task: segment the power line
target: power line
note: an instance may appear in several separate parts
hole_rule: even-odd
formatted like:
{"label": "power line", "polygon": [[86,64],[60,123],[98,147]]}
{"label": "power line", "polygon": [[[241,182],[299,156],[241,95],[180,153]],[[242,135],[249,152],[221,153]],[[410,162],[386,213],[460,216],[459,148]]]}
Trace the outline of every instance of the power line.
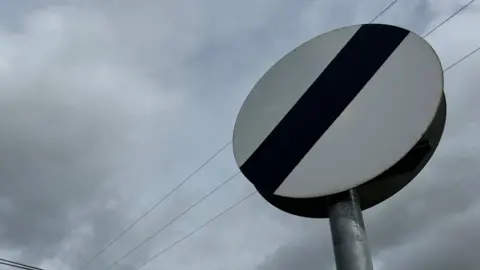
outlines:
{"label": "power line", "polygon": [[92,262],[102,254],[116,242],[148,215],[174,193],[194,176],[232,143],[232,140],[218,150],[196,169],[181,182],[168,193],[163,197],[148,210],[138,218],[129,226],[118,235],[103,248],[100,250],[89,260],[81,267],[77,270],[83,270]]}
{"label": "power line", "polygon": [[25,264],[19,263],[14,261],[3,259],[0,258],[0,265],[4,265],[13,267],[26,270],[43,270],[43,269]]}
{"label": "power line", "polygon": [[17,268],[28,270],[31,270],[32,268],[23,267],[23,266],[15,264],[5,263],[7,262],[1,262],[0,260],[0,265],[4,265]]}
{"label": "power line", "polygon": [[237,172],[228,178],[219,185],[214,189],[208,193],[206,194],[199,200],[185,210],[180,214],[152,234],[146,238],[139,244],[132,249],[131,249],[120,258],[116,261],[107,267],[105,270],[108,270],[112,268],[135,251],[167,228],[174,223],[179,219],[189,212],[198,205],[217,191],[231,181],[237,176],[241,173]]}
{"label": "power line", "polygon": [[462,62],[466,59],[468,58],[480,50],[480,46],[478,47],[469,53],[465,55],[465,56],[461,58],[457,61],[452,64],[445,69],[444,72],[446,72],[457,65]]}
{"label": "power line", "polygon": [[189,233],[158,253],[153,256],[139,266],[137,269],[139,269],[143,267],[155,259],[162,255],[169,250],[182,242],[197,232],[210,224],[216,220],[223,215],[230,211],[234,208],[240,205],[240,204],[248,199],[258,192],[257,191],[253,191],[239,201],[229,207],[212,218],[202,225],[193,230]]}
{"label": "power line", "polygon": [[13,261],[5,259],[0,258],[0,262],[1,261],[8,263],[15,264],[26,267],[37,270],[43,270],[43,269],[36,267],[25,264],[20,263]]}
{"label": "power line", "polygon": [[[442,26],[447,22],[471,5],[472,3],[476,1],[477,0],[471,0],[471,1],[464,5],[450,16],[424,35],[423,34],[423,38],[425,38],[438,29]],[[466,59],[480,50],[480,46],[475,49],[446,68],[445,67],[444,72],[446,72],[458,64],[462,62]]]}
{"label": "power line", "polygon": [[[254,191],[249,194],[233,205],[228,208],[209,220],[205,223],[195,229],[169,246],[153,256],[139,266],[137,270],[142,268],[149,263],[155,259],[162,255],[194,234],[208,225],[240,204],[258,192]],[[479,46],[452,64],[444,70],[445,73],[471,56],[480,50],[480,46]],[[449,17],[439,25],[443,25],[446,21],[450,20],[453,16]],[[431,33],[434,31],[430,31],[427,35]],[[459,14],[458,10],[455,14]],[[435,29],[439,29],[438,25]],[[466,8],[470,3],[465,6]]]}
{"label": "power line", "polygon": [[423,36],[424,38],[426,37],[435,31],[451,19],[457,15],[462,11],[465,9],[471,4],[477,0],[471,0],[471,1],[464,5],[445,20],[443,21],[427,33]]}
{"label": "power line", "polygon": [[387,11],[396,3],[397,3],[398,0],[395,0],[392,2],[385,8],[376,16],[369,22],[372,23],[378,19],[380,17]]}

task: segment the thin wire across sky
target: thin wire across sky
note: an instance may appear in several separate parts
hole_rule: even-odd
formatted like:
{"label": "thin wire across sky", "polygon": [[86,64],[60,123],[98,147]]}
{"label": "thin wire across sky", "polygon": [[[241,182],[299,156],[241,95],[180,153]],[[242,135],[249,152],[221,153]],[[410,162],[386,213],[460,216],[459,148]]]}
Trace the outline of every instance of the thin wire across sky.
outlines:
{"label": "thin wire across sky", "polygon": [[185,185],[188,181],[200,171],[231,144],[231,141],[230,141],[218,150],[204,162],[185,178],[175,187],[158,201],[150,208],[144,213],[140,216],[132,223],[105,246],[100,250],[90,259],[81,267],[77,270],[83,270],[92,262],[102,254],[108,249],[129,231],[132,229],[142,220],[172,195],[180,188]]}
{"label": "thin wire across sky", "polygon": [[[129,226],[119,234],[104,247],[96,253],[81,267],[77,270],[83,270],[97,258],[107,250],[122,237],[161,204],[183,186],[207,165],[230,145],[233,141],[229,141],[211,156],[196,169],[184,179],[174,188],[157,202],[149,209],[138,218]],[[182,217],[192,210],[202,202],[235,178],[240,173],[236,171],[236,173],[224,181],[215,188],[167,223],[155,232],[146,238],[139,244],[127,252],[113,263],[108,266],[105,270],[109,270],[113,268],[135,251],[173,224]],[[236,203],[226,209],[202,225],[198,227],[166,248],[156,254],[140,265],[138,269],[142,268],[171,249],[187,239],[194,234],[231,210],[236,207],[249,198],[250,198],[257,192],[253,191]],[[472,0],[464,5],[450,16],[424,35],[422,37],[426,37],[438,29],[477,0]],[[465,60],[480,50],[480,46],[446,68],[443,70],[446,72]],[[382,16],[396,4],[399,0],[395,0],[386,7],[369,22],[372,23]]]}
{"label": "thin wire across sky", "polygon": [[0,257],[0,265],[3,265],[12,267],[20,269],[29,270],[43,270],[43,269],[25,264],[5,259],[1,259]]}

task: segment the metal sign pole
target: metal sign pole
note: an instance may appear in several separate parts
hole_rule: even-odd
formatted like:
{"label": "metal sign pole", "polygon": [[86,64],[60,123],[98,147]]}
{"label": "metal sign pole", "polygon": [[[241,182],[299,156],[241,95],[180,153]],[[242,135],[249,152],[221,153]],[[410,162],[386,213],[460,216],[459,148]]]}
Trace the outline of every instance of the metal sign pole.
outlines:
{"label": "metal sign pole", "polygon": [[366,235],[365,227],[358,197],[354,189],[328,197],[329,207],[329,217],[337,270],[373,270],[373,266]]}

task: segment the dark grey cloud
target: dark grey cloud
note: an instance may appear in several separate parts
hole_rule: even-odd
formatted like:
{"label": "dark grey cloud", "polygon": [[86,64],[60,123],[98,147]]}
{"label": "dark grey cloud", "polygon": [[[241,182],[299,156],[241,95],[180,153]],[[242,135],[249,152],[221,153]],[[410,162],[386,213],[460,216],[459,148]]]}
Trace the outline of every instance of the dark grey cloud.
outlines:
{"label": "dark grey cloud", "polygon": [[142,183],[134,174],[144,166],[140,160],[146,156],[143,152],[147,149],[154,149],[162,145],[168,134],[166,129],[153,125],[153,120],[158,121],[166,118],[164,114],[174,114],[181,99],[176,95],[159,91],[154,83],[143,75],[125,65],[109,48],[114,46],[109,39],[108,22],[99,14],[84,12],[67,7],[53,7],[28,13],[19,32],[7,31],[1,34],[0,65],[1,110],[0,123],[0,152],[2,217],[0,233],[2,249],[22,251],[21,260],[38,265],[47,258],[60,257],[72,266],[79,266],[93,250],[101,247],[116,233],[126,226],[129,209],[124,207],[128,204],[122,193],[130,183],[122,180],[128,176],[130,182]]}
{"label": "dark grey cloud", "polygon": [[[212,76],[203,68],[192,63],[205,60],[195,55],[207,53],[214,44],[228,43],[231,36],[243,35],[248,45],[250,36],[246,33],[259,25],[272,23],[278,11],[285,14],[287,7],[259,4],[255,19],[251,16],[244,25],[230,17],[242,8],[246,14],[252,11],[246,4],[235,7],[224,6],[229,12],[224,14],[212,9],[223,2],[207,7],[186,1],[173,4],[149,1],[133,6],[129,2],[87,1],[77,5],[52,1],[38,3],[9,4],[19,17],[2,20],[0,53],[1,95],[0,139],[2,146],[2,190],[0,194],[3,220],[1,228],[2,249],[20,251],[14,256],[25,262],[40,265],[77,268],[164,194],[210,153],[212,148],[219,146],[228,140],[226,128],[214,136],[218,120],[212,118],[222,115],[226,107],[216,107],[218,100],[208,99],[212,106],[203,107],[202,96],[214,97],[220,88],[220,83],[194,85],[194,69],[205,70],[204,77]],[[200,176],[212,184],[194,182],[193,186],[180,190],[178,198],[173,198],[93,263],[92,268],[104,268],[180,212],[233,172],[231,154],[226,152],[209,172]],[[148,256],[151,245],[124,260],[118,268],[130,269]],[[225,60],[210,61],[213,68]],[[224,123],[232,119],[219,119]],[[218,24],[227,19],[230,23]],[[246,188],[236,187],[240,192]]]}

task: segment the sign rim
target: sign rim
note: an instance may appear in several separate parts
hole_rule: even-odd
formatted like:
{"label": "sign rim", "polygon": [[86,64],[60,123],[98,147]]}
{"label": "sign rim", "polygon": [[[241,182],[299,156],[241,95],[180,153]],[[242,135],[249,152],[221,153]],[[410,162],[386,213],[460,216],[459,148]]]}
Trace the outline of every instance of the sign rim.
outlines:
{"label": "sign rim", "polygon": [[[235,144],[237,136],[238,120],[243,109],[245,105],[251,97],[254,89],[257,89],[257,86],[264,76],[270,72],[276,65],[293,52],[307,43],[320,36],[347,28],[358,27],[366,24],[356,24],[354,25],[346,26],[332,30],[317,36],[304,42],[303,43],[287,53],[279,60],[272,65],[270,67],[255,84],[252,89],[243,102],[235,121],[233,136],[232,141],[232,145],[234,153],[234,158],[237,166],[240,166],[237,155],[235,153]],[[444,94],[443,90],[444,86],[444,76],[442,67],[441,62],[436,52],[433,48],[427,41],[417,34],[409,30],[405,29],[408,33],[408,34],[412,34],[420,38],[426,43],[427,43],[429,48],[433,53],[440,69],[441,97],[438,102],[437,109],[441,106],[444,98]],[[382,171],[379,171],[377,176],[371,178],[360,184],[360,185],[365,184],[375,179],[379,175],[383,173]],[[321,195],[316,197],[297,198],[291,197],[284,197],[290,199],[311,199],[323,197]],[[394,25],[384,24],[376,24],[379,25],[386,25],[386,26],[404,29],[400,27]],[[393,162],[395,164],[404,157],[402,155],[398,159]],[[430,120],[431,123],[436,116],[435,113]],[[429,127],[428,124],[423,131],[424,134]],[[257,187],[251,180],[247,178],[253,185]],[[330,195],[337,194],[335,193],[329,194]],[[384,171],[389,169],[385,168]],[[322,195],[327,197],[328,195]]]}

